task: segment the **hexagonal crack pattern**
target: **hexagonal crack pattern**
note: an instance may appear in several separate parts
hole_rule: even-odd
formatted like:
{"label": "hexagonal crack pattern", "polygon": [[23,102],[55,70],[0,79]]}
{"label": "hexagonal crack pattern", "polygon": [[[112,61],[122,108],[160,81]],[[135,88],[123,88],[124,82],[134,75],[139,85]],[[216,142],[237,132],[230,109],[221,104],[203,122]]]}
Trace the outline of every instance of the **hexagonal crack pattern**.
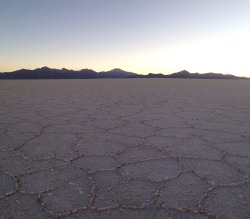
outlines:
{"label": "hexagonal crack pattern", "polygon": [[218,218],[250,218],[250,103],[249,99],[250,89],[249,81],[147,79],[149,80],[52,80],[0,81],[0,206],[1,218],[144,218],[195,218],[199,219]]}

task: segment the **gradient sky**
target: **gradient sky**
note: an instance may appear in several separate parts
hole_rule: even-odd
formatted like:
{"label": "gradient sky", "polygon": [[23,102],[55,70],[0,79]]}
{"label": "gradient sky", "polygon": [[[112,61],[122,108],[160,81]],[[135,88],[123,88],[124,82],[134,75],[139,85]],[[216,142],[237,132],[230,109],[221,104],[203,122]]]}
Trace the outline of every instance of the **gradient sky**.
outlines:
{"label": "gradient sky", "polygon": [[77,70],[88,68],[98,71],[107,70],[118,67],[128,71],[144,74],[151,72],[168,74],[186,69],[191,72],[198,72],[202,73],[213,72],[229,73],[241,76],[250,76],[250,0],[0,0],[0,72],[12,71],[22,68],[32,69],[44,66],[55,68],[67,68]]}

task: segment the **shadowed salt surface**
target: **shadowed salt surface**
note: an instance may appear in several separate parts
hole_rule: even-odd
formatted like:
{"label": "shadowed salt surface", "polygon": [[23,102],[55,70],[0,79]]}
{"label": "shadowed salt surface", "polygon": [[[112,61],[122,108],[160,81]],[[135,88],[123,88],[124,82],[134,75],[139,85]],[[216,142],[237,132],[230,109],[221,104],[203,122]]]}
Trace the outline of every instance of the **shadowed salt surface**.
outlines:
{"label": "shadowed salt surface", "polygon": [[110,79],[108,80],[40,80],[0,81],[0,206],[1,218],[151,218],[250,218],[250,81],[236,80],[194,80],[172,79]]}

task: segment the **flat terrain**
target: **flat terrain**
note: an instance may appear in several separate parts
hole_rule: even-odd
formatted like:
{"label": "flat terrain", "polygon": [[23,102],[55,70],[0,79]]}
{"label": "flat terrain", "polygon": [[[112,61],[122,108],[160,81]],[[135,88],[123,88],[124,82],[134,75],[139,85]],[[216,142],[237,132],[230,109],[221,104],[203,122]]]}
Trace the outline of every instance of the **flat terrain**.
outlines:
{"label": "flat terrain", "polygon": [[0,81],[0,218],[112,218],[198,218],[250,218],[250,81],[238,80],[141,79],[102,79],[98,80],[40,80]]}

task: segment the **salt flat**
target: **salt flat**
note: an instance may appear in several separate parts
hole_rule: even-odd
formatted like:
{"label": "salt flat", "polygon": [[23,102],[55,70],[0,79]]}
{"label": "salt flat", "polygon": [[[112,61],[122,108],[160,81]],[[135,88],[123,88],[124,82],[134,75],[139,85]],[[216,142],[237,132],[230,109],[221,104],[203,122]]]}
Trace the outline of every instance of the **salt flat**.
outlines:
{"label": "salt flat", "polygon": [[38,80],[0,81],[0,206],[1,218],[209,218],[250,218],[250,80],[205,80],[171,79],[101,79],[99,80]]}

